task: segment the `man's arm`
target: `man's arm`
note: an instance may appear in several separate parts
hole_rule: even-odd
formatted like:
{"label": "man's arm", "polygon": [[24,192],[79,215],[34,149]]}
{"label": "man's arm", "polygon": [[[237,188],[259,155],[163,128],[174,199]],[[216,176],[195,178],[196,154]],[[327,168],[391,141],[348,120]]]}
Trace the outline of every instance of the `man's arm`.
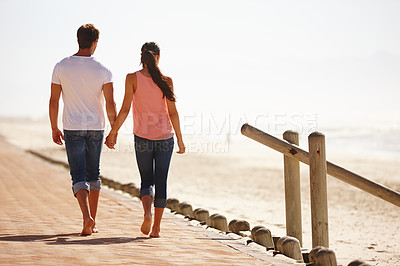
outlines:
{"label": "man's arm", "polygon": [[51,94],[49,104],[49,116],[51,125],[53,142],[54,142],[59,145],[63,145],[62,140],[64,140],[63,133],[59,130],[58,125],[58,121],[59,101],[62,89],[61,85],[53,83],[51,85]]}
{"label": "man's arm", "polygon": [[110,122],[111,127],[114,125],[117,114],[116,104],[115,104],[113,92],[113,83],[108,83],[104,84],[102,89],[106,103],[106,110],[109,122]]}

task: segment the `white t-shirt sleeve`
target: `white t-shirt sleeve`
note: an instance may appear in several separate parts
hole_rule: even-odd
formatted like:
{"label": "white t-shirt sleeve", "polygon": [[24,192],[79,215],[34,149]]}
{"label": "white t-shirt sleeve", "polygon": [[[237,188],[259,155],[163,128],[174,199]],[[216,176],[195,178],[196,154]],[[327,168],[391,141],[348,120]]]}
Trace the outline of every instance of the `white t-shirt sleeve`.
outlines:
{"label": "white t-shirt sleeve", "polygon": [[58,84],[61,85],[61,83],[60,79],[58,75],[58,71],[59,63],[57,63],[54,68],[53,70],[52,77],[52,83]]}
{"label": "white t-shirt sleeve", "polygon": [[106,77],[104,82],[103,85],[108,83],[112,83],[113,81],[113,77],[111,71],[108,69],[106,69],[106,73],[105,77]]}

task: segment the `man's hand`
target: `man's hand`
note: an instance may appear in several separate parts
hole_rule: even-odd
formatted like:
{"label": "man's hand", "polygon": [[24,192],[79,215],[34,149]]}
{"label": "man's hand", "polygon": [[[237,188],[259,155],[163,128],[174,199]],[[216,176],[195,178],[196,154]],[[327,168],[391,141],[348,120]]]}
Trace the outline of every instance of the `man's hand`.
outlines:
{"label": "man's hand", "polygon": [[59,145],[63,145],[62,139],[63,141],[64,139],[64,137],[61,131],[57,128],[52,130],[52,136],[53,142]]}

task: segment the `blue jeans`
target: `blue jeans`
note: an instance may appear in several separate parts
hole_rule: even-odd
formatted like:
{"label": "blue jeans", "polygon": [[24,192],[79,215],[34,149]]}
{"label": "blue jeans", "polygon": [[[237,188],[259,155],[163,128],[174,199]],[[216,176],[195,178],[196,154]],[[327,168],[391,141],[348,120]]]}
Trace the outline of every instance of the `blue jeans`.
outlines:
{"label": "blue jeans", "polygon": [[72,188],[74,195],[80,190],[84,189],[88,191],[93,190],[101,190],[100,172],[99,167],[104,134],[104,130],[64,130],[64,136],[66,151],[70,168],[70,172],[72,180]]}
{"label": "blue jeans", "polygon": [[167,189],[167,176],[174,146],[174,141],[173,137],[163,140],[149,140],[135,135],[134,139],[135,143],[135,150],[136,158],[141,178],[141,183],[140,198],[146,195],[153,197],[153,187],[155,187],[154,207],[164,208],[166,207]]}

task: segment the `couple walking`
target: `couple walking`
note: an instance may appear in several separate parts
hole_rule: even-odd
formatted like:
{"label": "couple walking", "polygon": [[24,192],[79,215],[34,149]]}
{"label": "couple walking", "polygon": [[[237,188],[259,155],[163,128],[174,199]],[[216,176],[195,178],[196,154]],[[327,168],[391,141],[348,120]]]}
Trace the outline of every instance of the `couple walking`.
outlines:
{"label": "couple walking", "polygon": [[[90,235],[98,232],[95,221],[101,185],[99,165],[104,135],[105,122],[104,111],[104,99],[108,119],[112,128],[105,141],[107,147],[113,150],[117,140],[118,131],[124,122],[132,106],[135,149],[136,159],[141,178],[141,185],[140,196],[144,211],[144,218],[141,228],[142,233],[154,237],[159,237],[161,220],[166,203],[167,185],[167,176],[174,145],[174,130],[179,148],[178,153],[183,154],[185,150],[180,128],[179,116],[175,104],[172,79],[163,75],[158,68],[158,64],[160,57],[160,50],[157,44],[153,42],[145,43],[141,49],[142,70],[126,75],[125,94],[121,109],[118,115],[113,95],[112,73],[92,56],[96,49],[99,37],[99,31],[91,24],[84,24],[77,31],[79,49],[77,53],[64,59],[57,63],[53,70],[49,108],[49,115],[51,124],[53,141],[59,145],[63,145],[64,139],[72,181],[72,189],[81,209],[83,217],[83,227],[81,235]],[[59,98],[62,94],[64,106],[62,119],[63,123],[63,133],[58,127]],[[154,221],[152,213],[153,191],[155,186],[154,205]]]}

